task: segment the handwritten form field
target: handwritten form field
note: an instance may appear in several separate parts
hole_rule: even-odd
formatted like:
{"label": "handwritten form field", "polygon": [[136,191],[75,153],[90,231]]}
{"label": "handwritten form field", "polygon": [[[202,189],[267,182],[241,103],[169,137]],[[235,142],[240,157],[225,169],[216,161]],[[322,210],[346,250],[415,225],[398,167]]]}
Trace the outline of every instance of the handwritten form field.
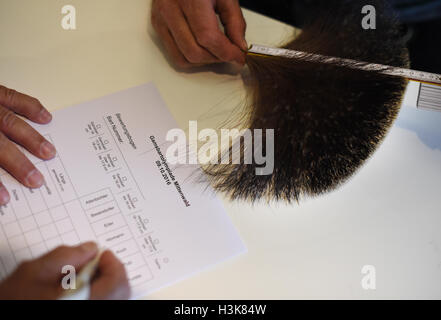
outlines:
{"label": "handwritten form field", "polygon": [[146,84],[59,111],[55,112],[52,123],[46,126],[34,125],[36,129],[57,147],[57,156],[49,161],[42,161],[22,149],[45,176],[45,185],[38,189],[30,189],[21,185],[5,172],[0,170],[0,178],[11,193],[11,203],[0,208],[0,278],[7,276],[21,261],[34,258],[62,244],[74,245],[84,241],[92,240],[112,250],[126,266],[134,298],[183,278],[204,268],[241,253],[246,250],[219,201],[205,185],[194,183],[195,166],[169,166],[161,160],[159,151],[165,156],[168,144],[165,140],[167,130],[178,127],[153,84]]}

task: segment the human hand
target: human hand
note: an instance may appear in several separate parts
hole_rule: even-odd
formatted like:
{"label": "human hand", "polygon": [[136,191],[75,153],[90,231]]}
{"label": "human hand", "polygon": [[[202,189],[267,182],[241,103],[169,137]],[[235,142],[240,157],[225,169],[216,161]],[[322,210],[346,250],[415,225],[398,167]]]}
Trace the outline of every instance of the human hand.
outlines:
{"label": "human hand", "polygon": [[[245,39],[246,24],[238,0],[152,0],[152,24],[161,39],[173,62],[180,68],[187,68],[200,65],[221,62],[231,62],[243,65],[245,61],[245,52],[248,48]],[[220,29],[216,13],[218,14],[225,29],[225,33]]]}
{"label": "human hand", "polygon": [[[98,252],[97,244],[91,242],[87,242],[75,247],[61,246],[37,259],[22,263],[4,282],[0,283],[0,299],[56,299],[60,297],[66,289],[62,288],[62,268],[66,265],[72,265],[79,273],[82,267],[95,257]],[[130,297],[130,290],[124,266],[113,254],[111,251],[105,251],[100,258],[96,274],[92,279],[90,293],[90,299],[126,299]]]}
{"label": "human hand", "polygon": [[[13,141],[22,146],[37,157],[46,160],[52,158],[56,152],[54,147],[26,122],[18,117],[17,114],[23,116],[36,123],[42,124],[46,124],[50,122],[52,118],[51,114],[47,111],[37,99],[0,85],[0,166],[7,171],[19,181],[26,186],[32,188],[38,188],[44,183],[44,179],[42,175],[25,155],[14,145]],[[5,187],[0,183],[0,205],[6,204],[10,198],[9,194]]]}

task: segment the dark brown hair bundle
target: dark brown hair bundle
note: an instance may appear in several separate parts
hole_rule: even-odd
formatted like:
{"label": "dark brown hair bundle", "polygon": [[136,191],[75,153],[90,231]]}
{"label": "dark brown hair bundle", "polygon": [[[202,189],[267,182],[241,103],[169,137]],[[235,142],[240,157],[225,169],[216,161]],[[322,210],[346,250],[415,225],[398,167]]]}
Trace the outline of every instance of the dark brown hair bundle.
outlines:
{"label": "dark brown hair bundle", "polygon": [[[274,172],[269,175],[256,175],[255,170],[259,165],[255,163],[249,164],[207,165],[204,170],[215,190],[225,193],[232,199],[256,200],[262,198],[291,201],[306,196],[315,196],[336,188],[351,176],[377,148],[398,114],[402,97],[407,83],[405,79],[383,75],[374,72],[355,70],[346,65],[336,65],[322,64],[319,60],[307,62],[290,58],[262,56],[248,54],[246,60],[249,71],[249,100],[246,106],[243,128],[274,129]],[[400,67],[408,67],[408,51],[400,38],[398,24],[382,0],[367,1],[327,1],[315,17],[319,17],[305,26],[300,35],[283,47],[309,53],[326,55]],[[376,7],[376,29],[363,30],[361,23],[363,16],[360,9],[367,4]]]}

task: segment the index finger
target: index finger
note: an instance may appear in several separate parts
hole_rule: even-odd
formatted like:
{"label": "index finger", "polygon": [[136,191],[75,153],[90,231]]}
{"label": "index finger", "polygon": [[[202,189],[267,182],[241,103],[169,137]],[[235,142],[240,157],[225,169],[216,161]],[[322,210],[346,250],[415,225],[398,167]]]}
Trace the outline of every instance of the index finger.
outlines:
{"label": "index finger", "polygon": [[63,267],[67,265],[73,266],[77,272],[88,262],[94,258],[98,252],[98,246],[93,242],[86,242],[82,244],[74,247],[60,246],[39,258],[35,261],[40,265],[38,269],[42,271],[41,277],[48,278],[56,278],[60,277]]}
{"label": "index finger", "polygon": [[191,29],[198,43],[209,51],[215,56],[222,61],[227,62],[235,61],[241,64],[244,64],[245,55],[238,47],[230,41],[224,33],[220,30],[217,17],[211,1],[201,0],[195,1],[185,2],[185,5],[182,5],[182,9],[187,19]]}
{"label": "index finger", "polygon": [[35,98],[0,85],[0,104],[14,112],[23,116],[36,123],[45,124],[51,121],[52,117],[51,115],[36,98]]}
{"label": "index finger", "polygon": [[15,144],[14,144],[0,131],[0,167],[7,171],[13,176],[21,183],[30,188],[37,188],[41,186],[44,182],[44,178],[34,165],[29,159],[25,157],[23,153],[19,151]]}
{"label": "index finger", "polygon": [[223,24],[226,32],[231,41],[239,47],[244,51],[248,51],[248,46],[245,37],[246,23],[244,18],[238,0],[218,0],[216,4],[217,4],[217,10]]}

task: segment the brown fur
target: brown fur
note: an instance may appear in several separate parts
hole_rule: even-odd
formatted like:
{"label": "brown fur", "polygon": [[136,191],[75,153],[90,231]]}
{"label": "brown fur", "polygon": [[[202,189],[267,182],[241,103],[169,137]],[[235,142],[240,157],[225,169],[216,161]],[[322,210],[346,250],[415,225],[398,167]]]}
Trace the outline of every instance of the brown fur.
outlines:
{"label": "brown fur", "polygon": [[[376,73],[351,69],[346,66],[337,66],[278,57],[267,57],[248,54],[246,62],[249,69],[250,97],[246,112],[248,116],[243,127],[275,130],[275,162],[273,175],[257,176],[255,172],[256,164],[224,165],[211,165],[204,168],[215,190],[225,193],[233,199],[256,200],[263,197],[270,199],[298,200],[303,196],[315,196],[334,189],[349,178],[376,149],[387,133],[398,113],[402,97],[407,83],[405,79],[387,76]],[[307,52],[403,67],[408,67],[408,53],[404,43],[399,38],[397,23],[381,0],[368,1],[338,1],[329,1],[317,19],[305,27],[300,35],[283,47]],[[374,4],[377,10],[377,30],[364,30],[361,26],[361,7],[366,4]]]}

